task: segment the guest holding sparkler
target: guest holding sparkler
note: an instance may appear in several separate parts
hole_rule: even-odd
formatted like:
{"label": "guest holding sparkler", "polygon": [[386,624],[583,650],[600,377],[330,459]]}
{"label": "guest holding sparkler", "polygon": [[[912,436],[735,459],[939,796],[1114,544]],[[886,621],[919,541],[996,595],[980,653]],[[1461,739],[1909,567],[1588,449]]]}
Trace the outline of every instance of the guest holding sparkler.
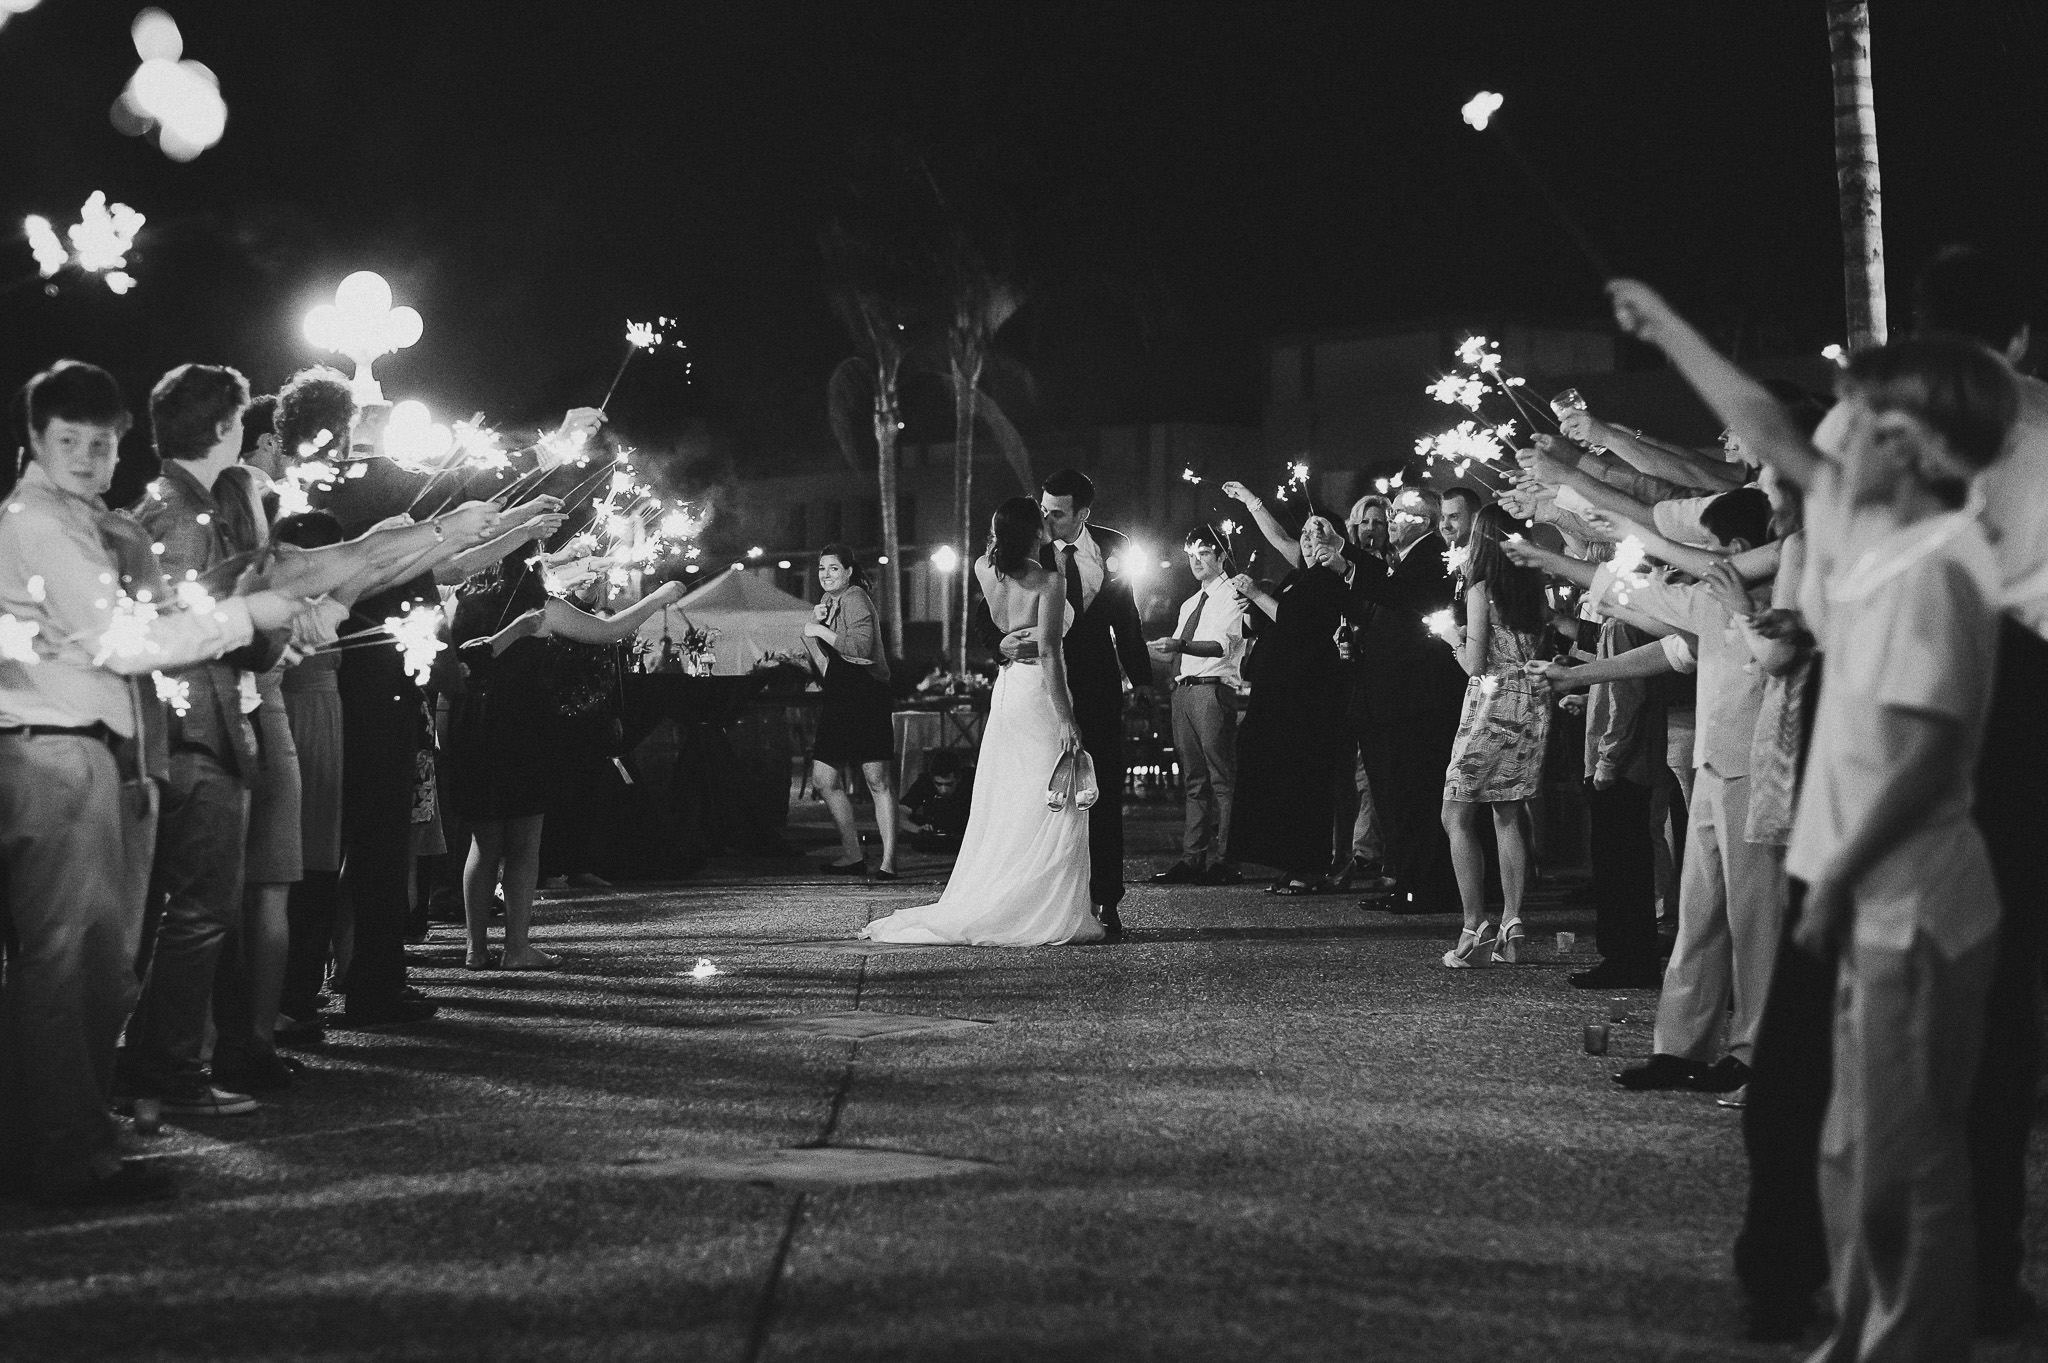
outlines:
{"label": "guest holding sparkler", "polygon": [[1245,505],[1268,542],[1293,570],[1270,592],[1243,573],[1230,580],[1240,598],[1263,615],[1265,634],[1251,661],[1249,706],[1238,728],[1236,788],[1226,860],[1232,864],[1248,861],[1275,867],[1282,871],[1269,892],[1295,897],[1322,892],[1331,861],[1336,779],[1345,766],[1342,745],[1331,742],[1330,731],[1342,721],[1348,683],[1334,638],[1343,615],[1346,577],[1352,571],[1342,552],[1342,538],[1328,517],[1309,513],[1297,535],[1290,535],[1262,500],[1239,481],[1223,483],[1222,492]]}
{"label": "guest holding sparkler", "polygon": [[[461,590],[452,633],[466,672],[466,690],[457,703],[451,722],[451,805],[467,824],[473,839],[465,869],[464,899],[468,939],[466,969],[489,970],[488,929],[496,885],[502,880],[505,900],[505,945],[497,968],[522,971],[557,969],[562,958],[533,946],[528,937],[538,876],[542,827],[557,772],[551,755],[562,725],[556,701],[547,684],[548,650],[541,640],[554,636],[584,644],[611,644],[630,636],[641,623],[683,594],[681,583],[665,583],[632,607],[606,619],[591,615],[546,592],[540,569],[521,545]],[[549,514],[530,523],[522,532],[542,541],[558,527],[560,518]]]}
{"label": "guest holding sparkler", "polygon": [[[1513,532],[1515,521],[1497,504],[1488,503],[1471,518],[1460,576],[1465,580],[1465,624],[1456,644],[1456,657],[1469,679],[1443,791],[1442,820],[1449,839],[1465,919],[1457,945],[1442,958],[1448,968],[1468,968],[1518,960],[1524,934],[1520,914],[1530,852],[1521,819],[1526,804],[1539,791],[1549,722],[1548,692],[1524,674],[1524,665],[1536,659],[1548,614],[1542,574],[1509,561],[1500,546]],[[1497,925],[1486,917],[1485,856],[1478,820],[1482,804],[1490,810],[1498,849],[1504,905]]]}
{"label": "guest holding sparkler", "polygon": [[832,815],[845,858],[824,868],[830,874],[863,874],[866,864],[852,806],[841,779],[841,768],[859,765],[872,797],[882,845],[881,861],[872,878],[880,882],[896,879],[899,815],[893,775],[894,747],[889,668],[867,579],[849,546],[834,542],[820,550],[817,571],[824,597],[803,629],[805,646],[821,679],[824,696],[812,757],[813,781]]}
{"label": "guest holding sparkler", "polygon": [[193,608],[158,610],[170,596],[141,528],[103,507],[129,414],[112,376],[94,366],[66,360],[28,381],[20,403],[31,458],[0,525],[0,844],[12,895],[0,908],[9,954],[0,994],[0,1180],[44,1200],[103,1205],[171,1196],[175,1186],[161,1168],[125,1161],[108,1111],[117,1037],[137,996],[135,971],[156,815],[152,788],[167,766],[163,709],[143,674],[220,655],[289,620],[298,603],[266,590]]}

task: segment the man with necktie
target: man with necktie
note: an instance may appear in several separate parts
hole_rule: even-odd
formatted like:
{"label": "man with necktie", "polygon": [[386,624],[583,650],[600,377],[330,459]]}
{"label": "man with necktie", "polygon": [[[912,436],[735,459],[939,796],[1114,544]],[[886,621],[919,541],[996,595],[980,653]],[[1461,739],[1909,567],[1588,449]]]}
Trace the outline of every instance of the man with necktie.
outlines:
{"label": "man with necktie", "polygon": [[1245,605],[1227,581],[1232,572],[1225,546],[1206,524],[1189,532],[1184,546],[1198,589],[1181,607],[1176,633],[1151,643],[1152,655],[1176,666],[1171,699],[1174,738],[1182,774],[1186,810],[1182,857],[1172,867],[1151,877],[1153,883],[1225,885],[1242,882],[1242,873],[1226,860],[1236,768],[1235,746],[1244,641]]}

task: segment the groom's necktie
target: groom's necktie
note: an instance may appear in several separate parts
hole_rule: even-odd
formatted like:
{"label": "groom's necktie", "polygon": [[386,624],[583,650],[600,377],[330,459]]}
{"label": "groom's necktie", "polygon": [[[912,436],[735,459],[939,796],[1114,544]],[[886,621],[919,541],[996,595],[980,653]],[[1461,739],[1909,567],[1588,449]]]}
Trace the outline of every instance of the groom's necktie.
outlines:
{"label": "groom's necktie", "polygon": [[1195,638],[1199,623],[1209,594],[1204,590],[1197,593],[1194,607],[1178,634],[1178,641],[1184,644],[1190,642]]}
{"label": "groom's necktie", "polygon": [[1068,599],[1078,617],[1085,605],[1082,579],[1077,560],[1077,546],[1069,544],[1063,548],[1064,572]]}

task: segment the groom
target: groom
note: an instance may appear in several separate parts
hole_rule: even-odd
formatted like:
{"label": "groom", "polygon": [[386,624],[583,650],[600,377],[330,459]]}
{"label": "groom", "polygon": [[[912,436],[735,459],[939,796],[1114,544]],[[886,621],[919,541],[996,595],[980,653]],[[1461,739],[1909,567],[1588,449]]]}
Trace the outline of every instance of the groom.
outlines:
{"label": "groom", "polygon": [[[1095,487],[1085,474],[1068,468],[1044,481],[1040,504],[1052,542],[1041,549],[1041,566],[1064,575],[1075,618],[1064,639],[1064,655],[1076,721],[1095,768],[1101,796],[1090,812],[1091,899],[1104,926],[1107,942],[1123,939],[1118,907],[1123,896],[1124,844],[1122,810],[1125,763],[1123,735],[1123,685],[1127,676],[1139,701],[1150,704],[1151,666],[1132,589],[1117,565],[1128,544],[1123,533],[1090,524]],[[1006,663],[1035,653],[1030,629],[999,635],[984,600],[975,611],[975,642],[1000,653]]]}

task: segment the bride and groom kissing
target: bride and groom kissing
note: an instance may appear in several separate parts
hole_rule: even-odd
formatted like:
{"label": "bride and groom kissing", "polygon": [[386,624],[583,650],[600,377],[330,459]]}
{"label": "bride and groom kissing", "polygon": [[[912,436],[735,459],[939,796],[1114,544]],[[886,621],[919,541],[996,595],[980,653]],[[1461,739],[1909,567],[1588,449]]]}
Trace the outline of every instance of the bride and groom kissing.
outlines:
{"label": "bride and groom kissing", "polygon": [[[1135,598],[1119,562],[1128,545],[1122,533],[1091,524],[1095,486],[1084,473],[1066,469],[1045,480],[1038,503],[1019,496],[1003,503],[992,518],[986,551],[973,565],[983,598],[975,613],[973,640],[1002,659],[981,744],[970,820],[951,877],[939,902],[903,910],[869,924],[861,934],[869,940],[930,945],[1044,945],[1123,940],[1119,908],[1123,895],[1124,688],[1127,679],[1141,700],[1150,700],[1151,670]],[[1048,783],[1063,753],[1086,749],[1094,764],[1101,795],[1090,809],[1048,799]]]}

